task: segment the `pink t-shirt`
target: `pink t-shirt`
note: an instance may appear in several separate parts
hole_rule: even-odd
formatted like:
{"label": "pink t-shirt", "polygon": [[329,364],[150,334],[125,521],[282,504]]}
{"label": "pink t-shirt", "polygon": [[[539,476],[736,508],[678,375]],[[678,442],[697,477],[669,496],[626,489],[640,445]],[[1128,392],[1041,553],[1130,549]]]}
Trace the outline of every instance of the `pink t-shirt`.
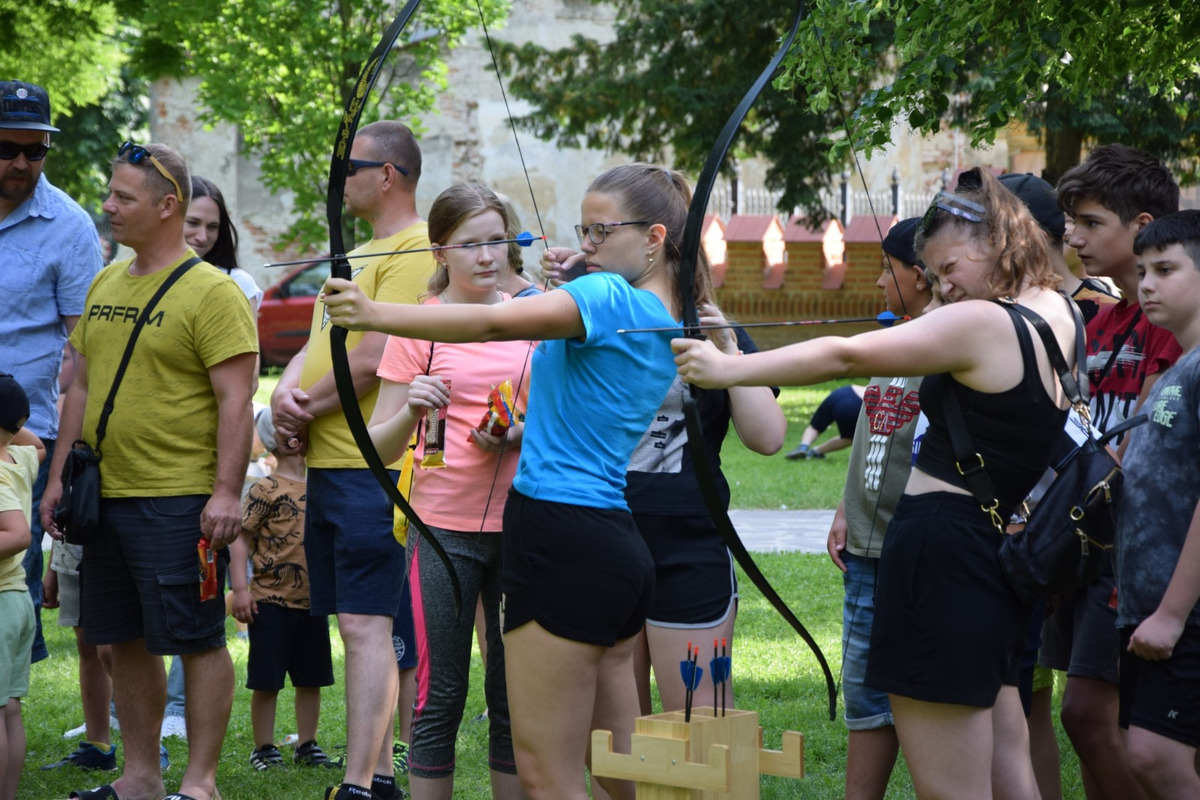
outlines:
{"label": "pink t-shirt", "polygon": [[[487,409],[487,396],[493,387],[510,379],[515,390],[517,412],[523,414],[528,401],[529,361],[534,345],[526,341],[500,341],[484,343],[439,343],[389,336],[378,371],[380,378],[398,383],[409,384],[416,375],[425,374],[449,380],[451,400],[447,408],[444,459],[446,467],[435,469],[420,468],[424,445],[418,443],[410,503],[427,524],[455,531],[500,531],[506,497],[518,464],[520,448],[507,446],[497,471],[497,454],[486,452],[473,444],[468,431],[478,427]],[[436,304],[441,301],[431,297],[425,304]]]}

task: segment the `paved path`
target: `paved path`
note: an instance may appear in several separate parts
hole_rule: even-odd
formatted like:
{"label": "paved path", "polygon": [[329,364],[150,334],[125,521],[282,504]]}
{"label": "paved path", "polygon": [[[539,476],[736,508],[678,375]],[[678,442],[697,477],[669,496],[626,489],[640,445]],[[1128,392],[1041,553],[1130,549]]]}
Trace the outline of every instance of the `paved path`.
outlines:
{"label": "paved path", "polygon": [[[828,533],[834,512],[829,510],[731,510],[730,516],[735,528],[751,552],[799,551],[813,553],[825,553]],[[45,534],[43,541],[43,550],[50,550],[51,538]]]}
{"label": "paved path", "polygon": [[797,551],[813,553],[825,553],[828,534],[834,514],[833,510],[731,510],[729,516],[749,551],[757,552]]}

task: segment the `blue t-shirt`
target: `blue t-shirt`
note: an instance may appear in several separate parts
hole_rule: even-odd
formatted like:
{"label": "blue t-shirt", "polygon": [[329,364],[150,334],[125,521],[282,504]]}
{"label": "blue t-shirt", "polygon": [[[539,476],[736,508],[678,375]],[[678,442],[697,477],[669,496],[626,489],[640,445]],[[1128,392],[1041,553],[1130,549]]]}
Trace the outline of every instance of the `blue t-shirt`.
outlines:
{"label": "blue t-shirt", "polygon": [[31,412],[26,428],[43,439],[56,439],[58,428],[58,379],[67,332],[63,318],[82,314],[88,286],[103,264],[97,231],[90,217],[78,204],[41,175],[32,196],[0,221],[0,250],[5,289],[10,300],[0,318],[0,371],[10,372],[28,395]]}
{"label": "blue t-shirt", "polygon": [[[1137,625],[1157,609],[1176,568],[1192,518],[1200,498],[1200,349],[1194,349],[1184,355],[1157,380],[1141,410],[1149,418],[1147,423],[1132,430],[1123,462],[1125,480],[1120,512],[1116,551],[1118,583],[1118,626]],[[1186,624],[1200,626],[1200,608],[1192,608]]]}
{"label": "blue t-shirt", "polygon": [[513,487],[530,498],[599,508],[627,509],[624,493],[626,469],[632,453],[667,394],[676,373],[669,342],[680,333],[617,334],[619,328],[675,327],[679,325],[655,294],[634,288],[620,276],[602,272],[589,274],[562,286],[577,303],[586,332],[584,339],[542,341],[535,350],[531,367],[530,395],[522,453]]}

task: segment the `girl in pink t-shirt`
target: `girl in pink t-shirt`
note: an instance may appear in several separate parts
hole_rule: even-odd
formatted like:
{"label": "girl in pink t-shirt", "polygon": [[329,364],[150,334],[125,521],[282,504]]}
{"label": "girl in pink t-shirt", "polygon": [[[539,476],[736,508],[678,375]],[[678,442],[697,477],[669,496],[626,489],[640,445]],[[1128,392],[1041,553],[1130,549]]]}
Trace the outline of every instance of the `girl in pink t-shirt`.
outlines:
{"label": "girl in pink t-shirt", "polygon": [[[485,689],[490,725],[489,767],[497,797],[519,797],[504,677],[504,650],[500,635],[500,534],[506,497],[517,466],[524,423],[516,422],[499,436],[480,430],[492,389],[508,379],[513,386],[514,410],[526,408],[531,342],[443,343],[390,336],[377,374],[384,380],[368,430],[385,461],[397,460],[418,429],[410,502],[419,516],[432,528],[454,563],[464,596],[456,599],[445,566],[436,558],[425,559],[419,538],[409,542],[413,576],[413,610],[418,651],[418,689],[409,757],[410,783],[414,798],[452,795],[456,737],[467,697],[474,620],[471,614],[456,615],[457,600],[467,610],[481,597],[486,623],[487,655]],[[427,218],[437,266],[425,304],[495,304],[511,299],[496,288],[507,262],[507,214],[494,193],[479,184],[459,183],[439,194]]]}

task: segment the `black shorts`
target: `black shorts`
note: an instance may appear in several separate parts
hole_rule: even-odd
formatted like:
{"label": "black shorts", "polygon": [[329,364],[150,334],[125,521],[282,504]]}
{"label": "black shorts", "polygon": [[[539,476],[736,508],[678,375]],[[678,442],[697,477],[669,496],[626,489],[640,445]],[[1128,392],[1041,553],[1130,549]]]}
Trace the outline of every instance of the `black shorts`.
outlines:
{"label": "black shorts", "polygon": [[1171,657],[1163,661],[1147,661],[1126,650],[1134,627],[1122,627],[1119,633],[1120,653],[1120,691],[1119,724],[1124,729],[1135,726],[1195,748],[1200,746],[1200,627],[1187,625],[1176,644]]}
{"label": "black shorts", "polygon": [[708,628],[720,624],[730,612],[737,595],[737,584],[733,561],[724,541],[709,516],[665,516],[635,513],[634,518],[655,562],[655,591],[647,623],[662,627],[685,628]]}
{"label": "black shorts", "polygon": [[1118,684],[1118,665],[1121,653],[1116,623],[1115,578],[1111,570],[1107,570],[1099,578],[1074,593],[1057,599],[1054,611],[1046,620],[1042,629],[1042,648],[1038,661],[1044,667],[1067,672],[1068,677],[1080,677]]}
{"label": "black shorts", "polygon": [[1001,685],[1017,685],[1029,612],[1009,583],[997,556],[1001,536],[971,496],[940,492],[901,497],[885,538],[879,568],[875,621],[871,637],[866,683],[871,688],[922,701],[959,704],[987,708],[993,706]]}
{"label": "black shorts", "polygon": [[201,602],[198,542],[201,537],[200,516],[209,498],[205,495],[102,499],[100,507],[100,533],[85,549],[80,568],[80,625],[89,644],[117,644],[144,638],[147,651],[157,655],[184,655],[225,646],[224,586],[229,557],[227,548],[217,551],[218,590],[214,598]]}
{"label": "black shorts", "polygon": [[257,605],[258,612],[248,627],[250,644],[247,665],[246,688],[255,691],[275,692],[283,688],[285,674],[289,676],[294,687],[309,688],[329,686],[334,684],[328,617],[311,615],[308,609],[296,609],[259,601]]}
{"label": "black shorts", "polygon": [[504,541],[501,584],[502,631],[506,633],[534,620],[553,635],[584,643],[610,646],[642,630],[654,591],[654,563],[649,551],[630,514],[623,510],[596,508],[534,500],[511,489],[505,507],[503,529]]}

